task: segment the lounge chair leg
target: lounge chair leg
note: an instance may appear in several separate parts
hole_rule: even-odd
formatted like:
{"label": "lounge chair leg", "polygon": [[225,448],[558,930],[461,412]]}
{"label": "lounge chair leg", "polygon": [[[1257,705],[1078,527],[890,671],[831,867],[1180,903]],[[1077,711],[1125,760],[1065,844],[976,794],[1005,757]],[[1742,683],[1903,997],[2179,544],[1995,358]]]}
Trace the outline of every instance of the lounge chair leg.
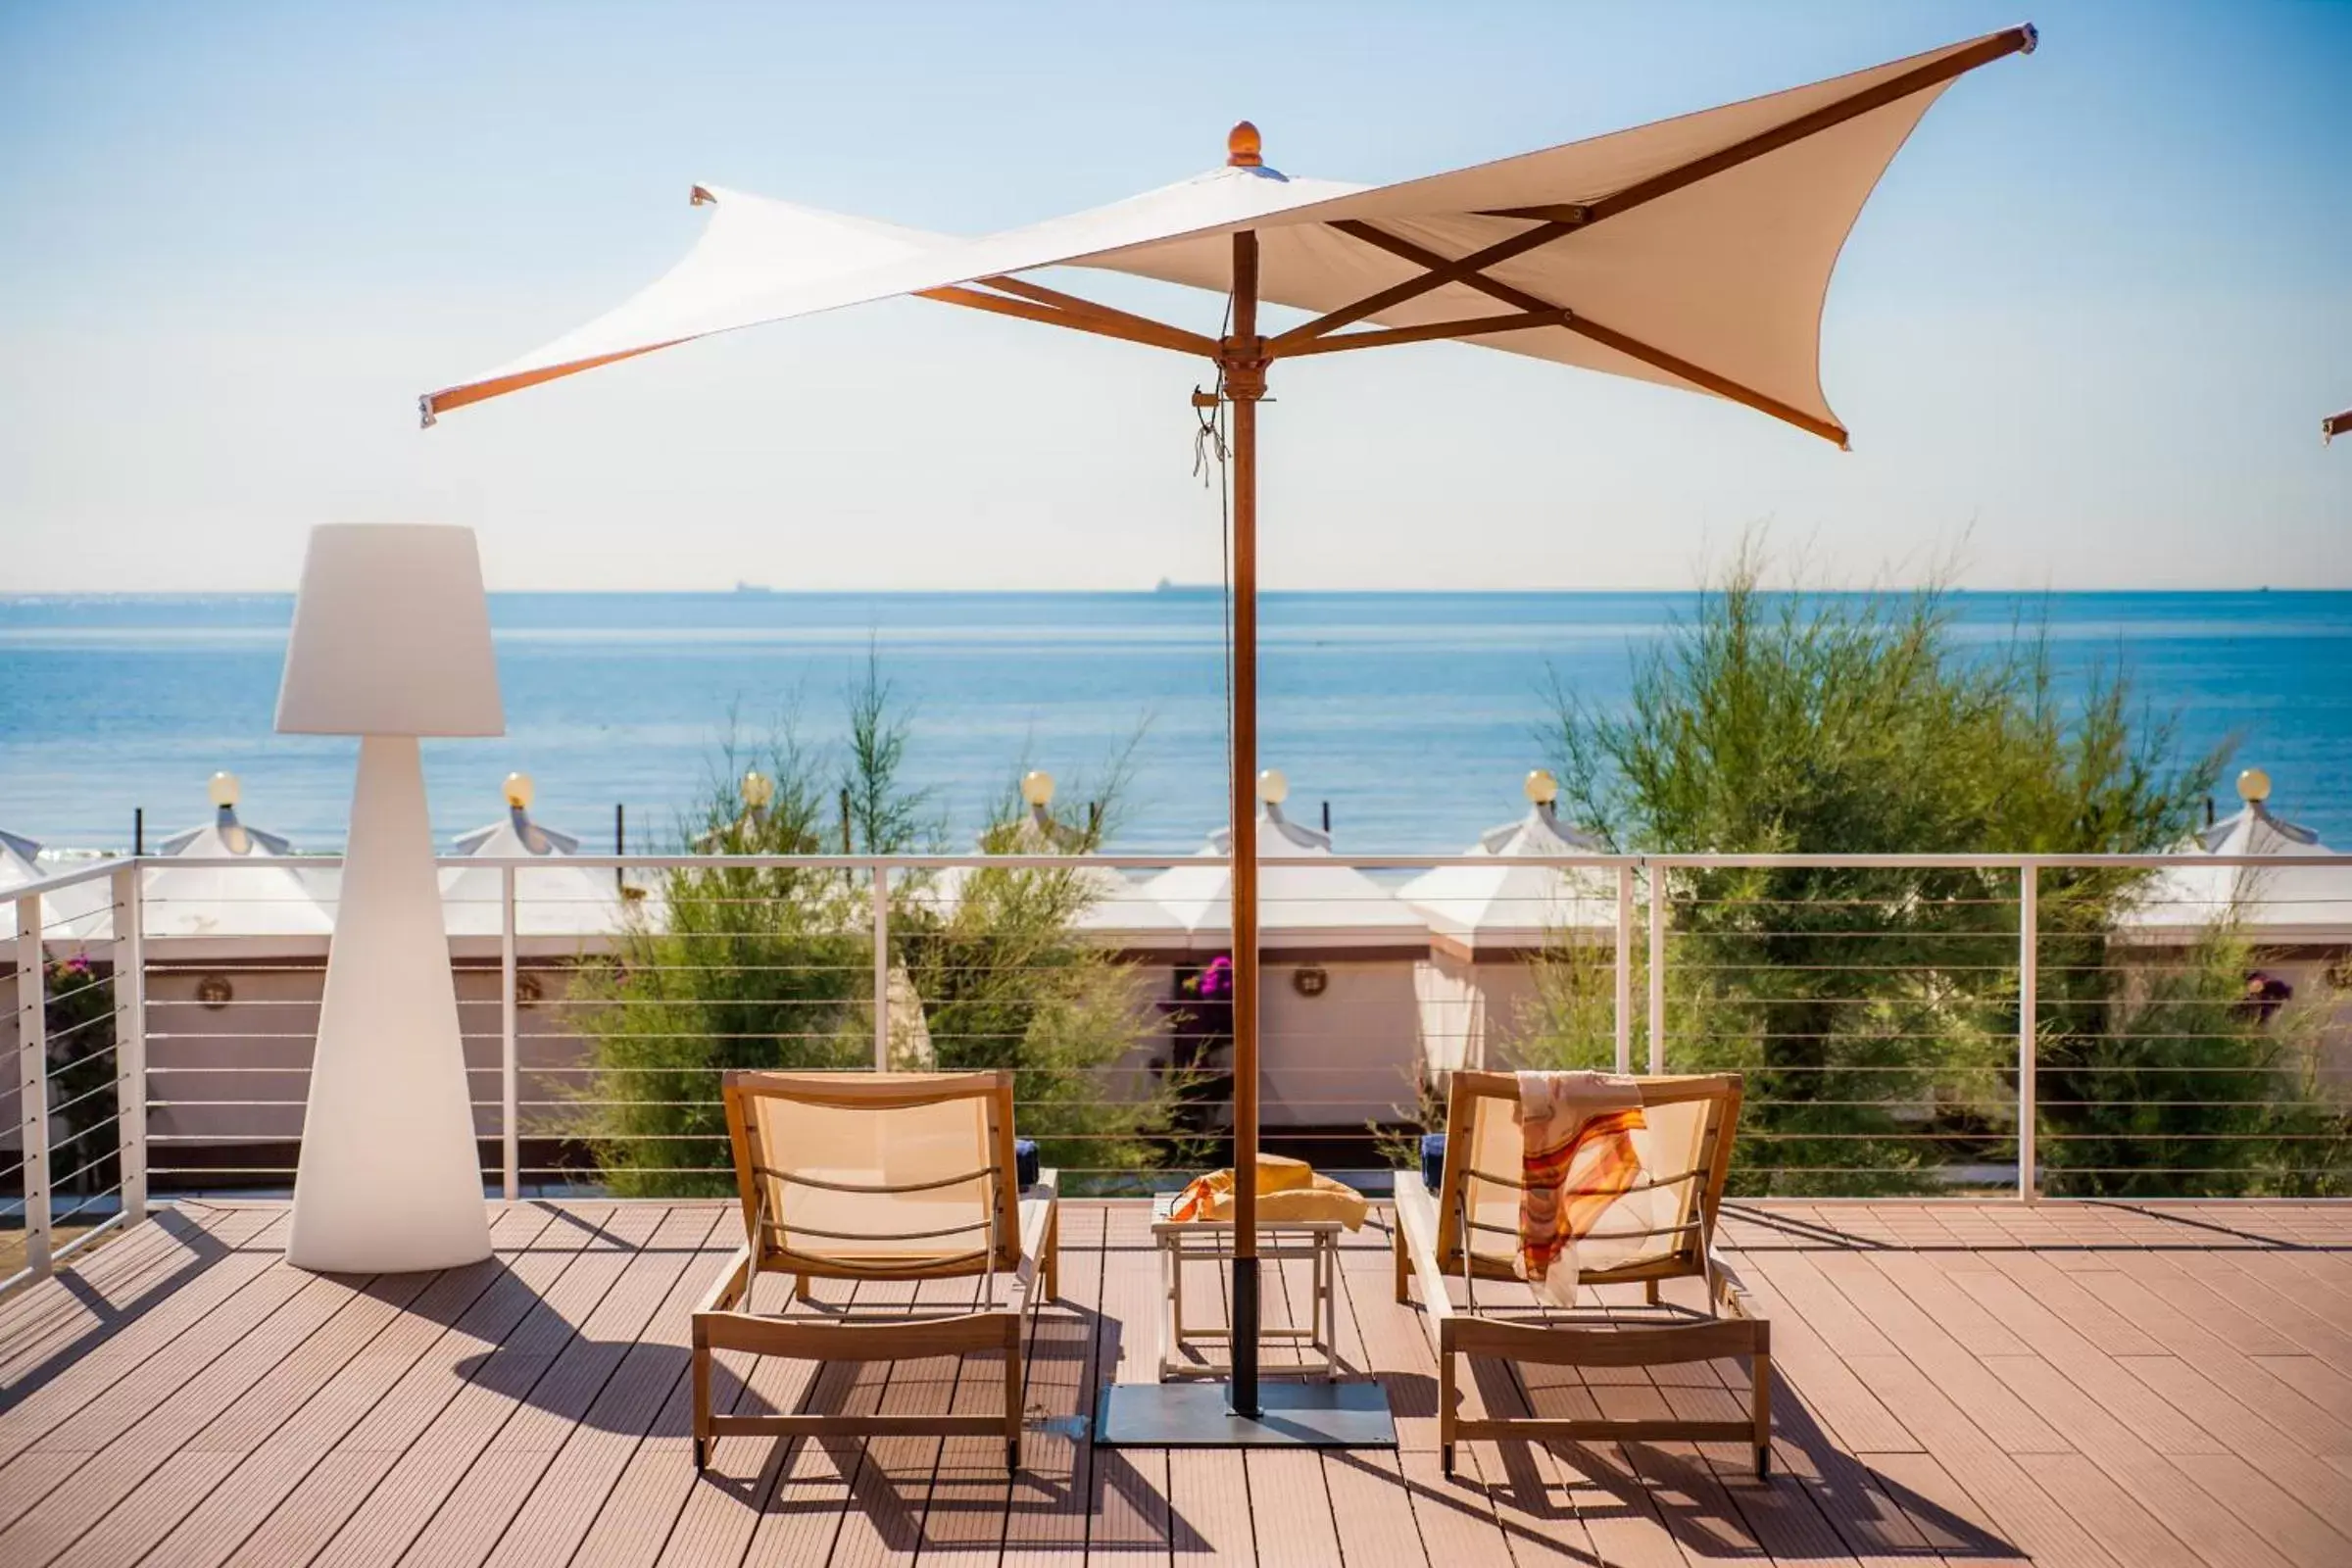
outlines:
{"label": "lounge chair leg", "polygon": [[1653,1307],[1660,1304],[1660,1286],[1658,1281],[1653,1279],[1644,1283],[1645,1303]]}
{"label": "lounge chair leg", "polygon": [[1018,1337],[1020,1320],[1016,1319],[1004,1359],[1005,1441],[1007,1476],[1017,1475],[1019,1469],[1023,1404],[1023,1373],[1022,1354]]}
{"label": "lounge chair leg", "polygon": [[1058,1298],[1058,1209],[1056,1208],[1049,1220],[1044,1245],[1043,1274],[1044,1299],[1049,1302]]}
{"label": "lounge chair leg", "polygon": [[699,1322],[694,1328],[690,1360],[693,1405],[695,1469],[699,1475],[707,1468],[710,1443],[709,1423],[710,1418],[710,1352]]}
{"label": "lounge chair leg", "polygon": [[793,1295],[797,1300],[805,1302],[813,1300],[812,1282],[810,1275],[804,1273],[795,1276]]}
{"label": "lounge chair leg", "polygon": [[1393,1253],[1396,1300],[1401,1304],[1409,1304],[1410,1298],[1409,1287],[1411,1268],[1401,1225],[1392,1212],[1393,1240]]}
{"label": "lounge chair leg", "polygon": [[1455,1358],[1451,1349],[1442,1349],[1439,1356],[1440,1376],[1440,1401],[1439,1416],[1443,1474],[1449,1480],[1454,1476],[1454,1439],[1456,1414]]}
{"label": "lounge chair leg", "polygon": [[1768,1346],[1768,1324],[1758,1323],[1758,1346],[1751,1358],[1753,1440],[1758,1479],[1765,1479],[1768,1473],[1771,1440],[1771,1357]]}

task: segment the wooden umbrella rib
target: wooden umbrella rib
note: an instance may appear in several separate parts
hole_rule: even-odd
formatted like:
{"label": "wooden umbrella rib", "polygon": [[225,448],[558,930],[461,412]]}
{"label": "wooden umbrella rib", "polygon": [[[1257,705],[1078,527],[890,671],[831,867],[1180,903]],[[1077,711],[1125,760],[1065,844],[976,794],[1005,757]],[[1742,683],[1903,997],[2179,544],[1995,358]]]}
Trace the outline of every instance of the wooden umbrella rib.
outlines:
{"label": "wooden umbrella rib", "polygon": [[[1714,393],[1845,447],[1849,439],[1844,429],[1650,345],[1581,317],[1573,311],[1482,273],[1462,278],[1464,284],[1531,315],[1549,312],[1560,318],[1556,324]],[[1343,220],[1329,225],[1360,241],[1416,264],[1427,266],[1444,259],[1420,245],[1357,220]]]}
{"label": "wooden umbrella rib", "polygon": [[989,288],[1060,309],[1077,318],[1123,324],[1140,333],[1152,333],[1167,340],[1164,346],[1213,359],[1220,351],[1214,339],[1128,312],[1009,275],[992,275],[977,280]]}
{"label": "wooden umbrella rib", "polygon": [[[1328,225],[1336,230],[1425,269],[1441,266],[1446,260],[1440,254],[1360,220],[1338,220]],[[1533,294],[1479,272],[1458,279],[1462,284],[1527,313],[1557,312],[1562,308]]]}
{"label": "wooden umbrella rib", "polygon": [[1210,339],[1102,307],[1087,312],[959,284],[916,291],[917,297],[1183,353],[1215,357],[1216,347]]}
{"label": "wooden umbrella rib", "polygon": [[1275,345],[1268,346],[1275,358],[1291,358],[1420,342],[1469,338],[1539,327],[1567,325],[1570,312],[1549,308],[1517,314],[1456,319],[1399,327],[1336,334],[1301,343],[1284,353]]}
{"label": "wooden umbrella rib", "polygon": [[1780,419],[1844,448],[1849,444],[1848,432],[1836,422],[1820,419],[1781,401],[1653,346],[1584,318],[1572,315],[1563,324],[1566,329],[1725,398]]}
{"label": "wooden umbrella rib", "polygon": [[2032,27],[2018,26],[1990,36],[1824,107],[1594,201],[1573,206],[1554,204],[1492,210],[1481,216],[1546,221],[1572,221],[1579,227],[1589,227],[1895,102],[1943,83],[1994,60],[2033,48],[2035,36]]}
{"label": "wooden umbrella rib", "polygon": [[1468,282],[1488,268],[1523,255],[1575,231],[1575,224],[1549,220],[1454,261],[1435,257],[1421,275],[1408,279],[1338,309],[1269,340],[1269,353],[1276,358],[1298,353],[1298,346],[1448,284]]}

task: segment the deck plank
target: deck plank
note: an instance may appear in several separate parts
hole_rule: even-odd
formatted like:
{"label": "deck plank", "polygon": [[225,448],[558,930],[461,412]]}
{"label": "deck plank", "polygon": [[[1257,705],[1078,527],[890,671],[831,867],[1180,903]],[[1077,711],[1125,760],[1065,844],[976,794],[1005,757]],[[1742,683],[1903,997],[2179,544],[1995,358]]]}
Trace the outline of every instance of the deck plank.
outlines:
{"label": "deck plank", "polygon": [[[1451,1479],[1436,1468],[1435,1366],[1417,1307],[1393,1301],[1386,1213],[1345,1242],[1338,1285],[1343,1362],[1383,1379],[1399,1417],[1400,1452],[1106,1451],[1073,1439],[1102,1381],[1150,1377],[1156,1345],[1155,1260],[1139,1204],[1065,1204],[1061,1299],[1037,1313],[1027,1358],[1025,1468],[1008,1486],[994,1439],[725,1440],[708,1478],[689,1463],[685,1313],[730,1249],[732,1212],[719,1203],[495,1204],[497,1261],[438,1275],[368,1281],[289,1271],[279,1255],[282,1205],[195,1205],[132,1229],[68,1273],[1,1304],[0,1439],[0,1561],[64,1568],[353,1562],[607,1568],[677,1563],[1346,1563],[1528,1564],[1686,1568],[1725,1560],[1930,1568],[2332,1568],[2352,1554],[2352,1210],[2321,1204],[1743,1203],[1727,1215],[1722,1239],[1776,1332],[1778,1474],[1759,1486],[1738,1445],[1471,1443]],[[718,1398],[736,1408],[994,1410],[1003,1363],[973,1356],[859,1366],[723,1357]],[[1471,1362],[1465,1404],[1503,1412],[1718,1413],[1738,1402],[1737,1365],[1576,1371]],[[1304,1265],[1268,1268],[1269,1319],[1305,1310]],[[825,1287],[829,1299],[906,1307],[914,1291]],[[1203,1318],[1224,1310],[1210,1270],[1192,1298]]]}

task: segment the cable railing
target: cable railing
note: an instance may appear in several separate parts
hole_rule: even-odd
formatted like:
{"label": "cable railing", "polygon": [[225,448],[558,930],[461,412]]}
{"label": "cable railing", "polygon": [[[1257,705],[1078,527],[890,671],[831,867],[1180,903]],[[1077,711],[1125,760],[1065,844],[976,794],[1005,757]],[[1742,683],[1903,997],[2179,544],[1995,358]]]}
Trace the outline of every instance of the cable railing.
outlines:
{"label": "cable railing", "polygon": [[[1315,854],[1261,862],[1260,1072],[1264,1146],[1375,1186],[1443,1122],[1447,1078],[1460,1067],[1740,1072],[1745,1089],[1733,1190],[1811,1199],[2007,1193],[2026,1199],[2334,1196],[2352,1188],[2352,856],[1363,856]],[[1217,856],[582,856],[440,859],[461,1039],[487,1193],[718,1194],[733,1184],[718,1089],[728,1069],[1004,1068],[1016,1075],[1016,1120],[1077,1192],[1140,1192],[1231,1160],[1232,1032],[1226,865]],[[32,1277],[145,1212],[151,1192],[283,1193],[294,1184],[339,879],[336,859],[148,858],[101,861],[9,890],[13,1083],[0,1092],[0,1222],[16,1232],[18,1278]]]}

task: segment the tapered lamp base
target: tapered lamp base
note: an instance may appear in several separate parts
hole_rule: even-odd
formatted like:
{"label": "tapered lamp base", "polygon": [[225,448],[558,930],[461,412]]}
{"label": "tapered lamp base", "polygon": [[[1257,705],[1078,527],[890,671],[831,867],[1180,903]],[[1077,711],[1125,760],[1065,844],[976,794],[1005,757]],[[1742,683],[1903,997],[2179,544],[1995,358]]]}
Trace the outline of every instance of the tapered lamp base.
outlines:
{"label": "tapered lamp base", "polygon": [[491,1255],[486,1207],[416,739],[369,736],[362,744],[351,828],[310,1082],[287,1252],[289,1263],[317,1271],[379,1273],[441,1269],[484,1260]]}

